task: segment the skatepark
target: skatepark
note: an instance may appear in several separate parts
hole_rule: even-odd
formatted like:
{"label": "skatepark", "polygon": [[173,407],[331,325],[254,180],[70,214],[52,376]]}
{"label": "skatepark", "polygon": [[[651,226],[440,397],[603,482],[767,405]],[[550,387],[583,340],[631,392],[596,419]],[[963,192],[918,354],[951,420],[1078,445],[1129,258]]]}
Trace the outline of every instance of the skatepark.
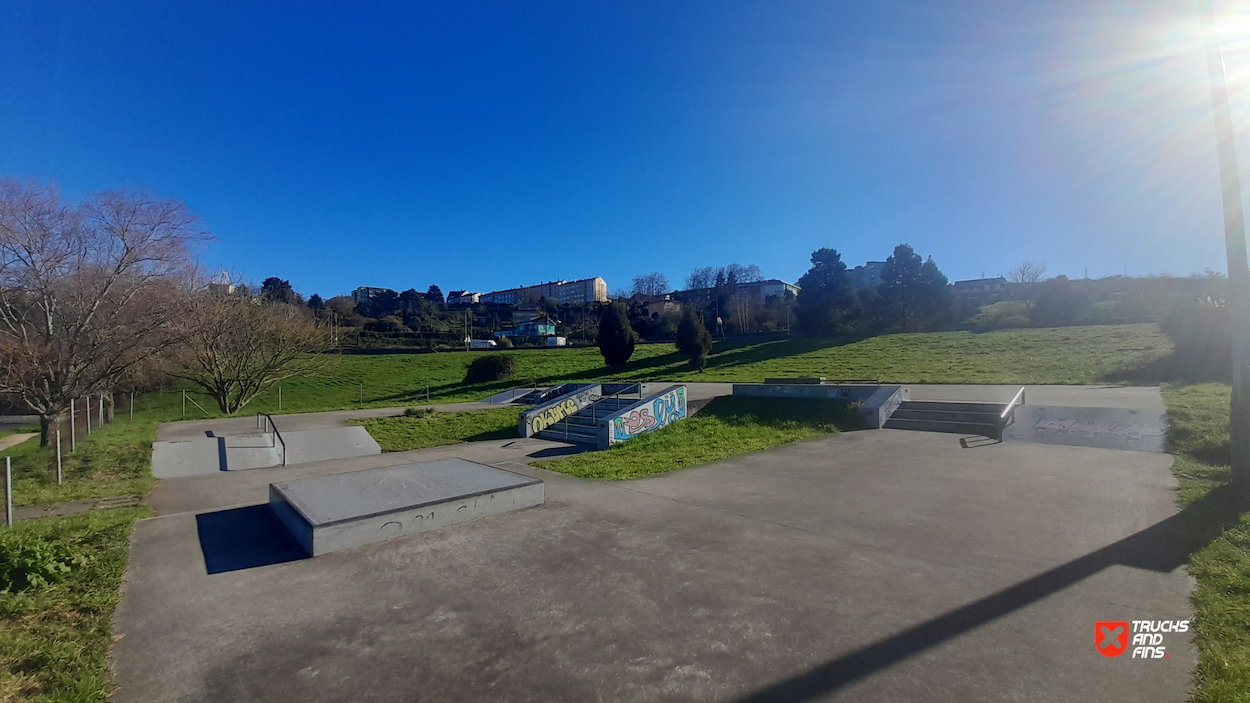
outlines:
{"label": "skatepark", "polygon": [[[959,402],[1004,407],[1023,396],[1001,437],[891,427],[845,432],[629,482],[582,480],[528,465],[537,459],[590,450],[592,445],[532,435],[387,454],[345,429],[348,418],[401,413],[403,408],[274,417],[272,429],[306,448],[299,462],[238,469],[228,460],[266,439],[253,417],[162,425],[158,441],[225,448],[226,459],[197,450],[154,455],[153,472],[163,479],[148,501],[157,517],[138,522],[116,624],[115,667],[118,700],[645,700],[758,701],[874,700],[1183,700],[1196,656],[1187,639],[1168,639],[1168,658],[1149,661],[1101,657],[1089,642],[1095,620],[1187,620],[1189,591],[1168,455],[1161,452],[1166,415],[1157,388],[1064,386],[906,386],[894,398],[914,422],[975,422],[978,410]],[[485,482],[439,500],[457,516],[415,533],[320,552],[307,547],[271,505],[289,497],[324,517],[311,530],[340,524],[334,511],[384,484],[383,497],[404,493],[395,473],[413,466],[472,471]],[[683,384],[691,414],[712,397],[738,393],[733,384]],[[468,517],[487,495],[531,491],[514,509]],[[415,519],[380,519],[373,531],[406,529]],[[635,390],[637,403],[669,389],[645,384]],[[439,408],[463,410],[500,406],[496,400]],[[371,519],[404,506],[360,510]]]}

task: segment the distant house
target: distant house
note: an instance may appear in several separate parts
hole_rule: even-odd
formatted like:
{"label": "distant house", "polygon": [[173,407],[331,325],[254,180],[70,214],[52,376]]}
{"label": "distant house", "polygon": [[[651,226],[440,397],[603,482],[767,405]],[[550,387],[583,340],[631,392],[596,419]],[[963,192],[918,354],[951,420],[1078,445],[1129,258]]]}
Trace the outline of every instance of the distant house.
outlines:
{"label": "distant house", "polygon": [[1013,295],[1013,285],[1001,276],[992,278],[985,278],[957,281],[951,285],[951,289],[955,296],[964,301],[982,305],[1011,299]]}
{"label": "distant house", "polygon": [[361,286],[352,291],[351,296],[354,302],[358,305],[366,302],[378,295],[386,292],[395,293],[389,289],[376,287],[367,287]]}
{"label": "distant house", "polygon": [[604,302],[608,299],[606,282],[600,277],[571,281],[559,280],[532,286],[489,292],[481,296],[481,302],[512,305],[520,303],[536,301],[542,298],[554,298],[562,304],[581,305],[593,302]]}
{"label": "distant house", "polygon": [[511,313],[513,323],[518,324],[539,317],[539,306],[536,304],[522,304],[516,306]]}
{"label": "distant house", "polygon": [[880,286],[882,282],[882,275],[885,264],[883,261],[868,261],[864,265],[858,266],[847,271],[847,276],[851,281],[853,286],[857,288],[874,288]]}
{"label": "distant house", "polygon": [[552,336],[556,335],[556,321],[545,315],[519,322],[515,328],[500,330],[494,333],[495,338]]}
{"label": "distant house", "polygon": [[460,305],[468,305],[479,304],[481,301],[482,293],[462,290],[457,291],[450,291],[446,298],[446,303],[451,306]]}
{"label": "distant house", "polygon": [[670,295],[665,295],[663,299],[647,303],[646,307],[649,316],[661,315],[670,311],[678,313],[682,312],[682,305],[681,301],[672,300]]}
{"label": "distant house", "polygon": [[543,317],[530,320],[521,323],[517,325],[516,332],[517,336],[551,336],[556,334],[556,327],[555,322],[548,317]]}

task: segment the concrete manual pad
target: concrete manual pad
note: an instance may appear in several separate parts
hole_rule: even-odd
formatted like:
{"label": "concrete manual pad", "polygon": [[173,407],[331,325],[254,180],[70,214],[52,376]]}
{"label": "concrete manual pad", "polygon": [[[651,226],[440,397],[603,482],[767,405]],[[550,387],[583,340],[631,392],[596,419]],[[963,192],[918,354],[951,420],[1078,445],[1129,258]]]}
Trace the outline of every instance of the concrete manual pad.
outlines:
{"label": "concrete manual pad", "polygon": [[344,473],[270,484],[270,508],[312,556],[373,543],[543,503],[543,481],[458,458],[419,463]]}
{"label": "concrete manual pad", "polygon": [[1025,405],[1015,410],[1015,423],[1006,427],[1003,434],[1003,440],[1150,452],[1164,452],[1167,427],[1166,412],[1118,408],[1064,407]]}

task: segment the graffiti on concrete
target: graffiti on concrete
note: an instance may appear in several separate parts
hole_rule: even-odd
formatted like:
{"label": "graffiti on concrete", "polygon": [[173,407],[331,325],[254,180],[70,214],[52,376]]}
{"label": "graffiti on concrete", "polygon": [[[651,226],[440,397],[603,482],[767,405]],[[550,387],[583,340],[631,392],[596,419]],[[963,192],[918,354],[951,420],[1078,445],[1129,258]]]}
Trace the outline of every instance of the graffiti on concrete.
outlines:
{"label": "graffiti on concrete", "polygon": [[622,441],[647,431],[666,426],[686,416],[685,387],[680,387],[655,399],[647,404],[629,411],[613,419],[613,441]]}
{"label": "graffiti on concrete", "polygon": [[540,432],[545,429],[576,413],[584,407],[598,400],[600,396],[593,388],[556,402],[544,408],[527,414],[525,420],[529,426],[531,435]]}

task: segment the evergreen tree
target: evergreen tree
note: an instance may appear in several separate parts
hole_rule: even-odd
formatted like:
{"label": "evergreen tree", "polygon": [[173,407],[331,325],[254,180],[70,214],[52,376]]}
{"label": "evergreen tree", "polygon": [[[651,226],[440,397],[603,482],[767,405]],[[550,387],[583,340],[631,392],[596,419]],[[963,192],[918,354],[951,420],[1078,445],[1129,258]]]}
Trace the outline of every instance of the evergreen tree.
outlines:
{"label": "evergreen tree", "polygon": [[924,260],[906,243],[897,246],[885,263],[882,273],[882,283],[880,287],[880,301],[884,323],[906,331],[935,326],[945,321],[949,314],[949,296],[947,290],[947,279],[930,256],[928,260]]}
{"label": "evergreen tree", "polygon": [[431,285],[428,289],[425,295],[426,299],[433,304],[441,306],[445,303],[445,297],[438,285]]}
{"label": "evergreen tree", "polygon": [[705,367],[713,342],[712,336],[705,326],[700,316],[696,314],[692,307],[686,306],[683,315],[678,327],[676,345],[679,351],[686,355],[690,362],[691,366],[702,372]]}
{"label": "evergreen tree", "polygon": [[600,321],[597,339],[598,346],[607,366],[614,368],[621,368],[625,366],[634,351],[637,340],[637,336],[630,324],[627,308],[621,302],[612,302],[604,307]]}
{"label": "evergreen tree", "polygon": [[299,302],[298,298],[289,281],[273,277],[265,279],[262,283],[260,295],[262,299],[274,302],[289,303],[294,303]]}
{"label": "evergreen tree", "polygon": [[324,302],[319,294],[314,293],[308,300],[308,308],[315,310],[319,310],[324,307]]}
{"label": "evergreen tree", "polygon": [[848,331],[854,327],[863,311],[850,279],[846,275],[847,266],[842,262],[839,252],[833,249],[823,248],[812,253],[811,258],[812,267],[798,281],[800,292],[796,301],[796,315],[800,328],[808,334],[832,334]]}

